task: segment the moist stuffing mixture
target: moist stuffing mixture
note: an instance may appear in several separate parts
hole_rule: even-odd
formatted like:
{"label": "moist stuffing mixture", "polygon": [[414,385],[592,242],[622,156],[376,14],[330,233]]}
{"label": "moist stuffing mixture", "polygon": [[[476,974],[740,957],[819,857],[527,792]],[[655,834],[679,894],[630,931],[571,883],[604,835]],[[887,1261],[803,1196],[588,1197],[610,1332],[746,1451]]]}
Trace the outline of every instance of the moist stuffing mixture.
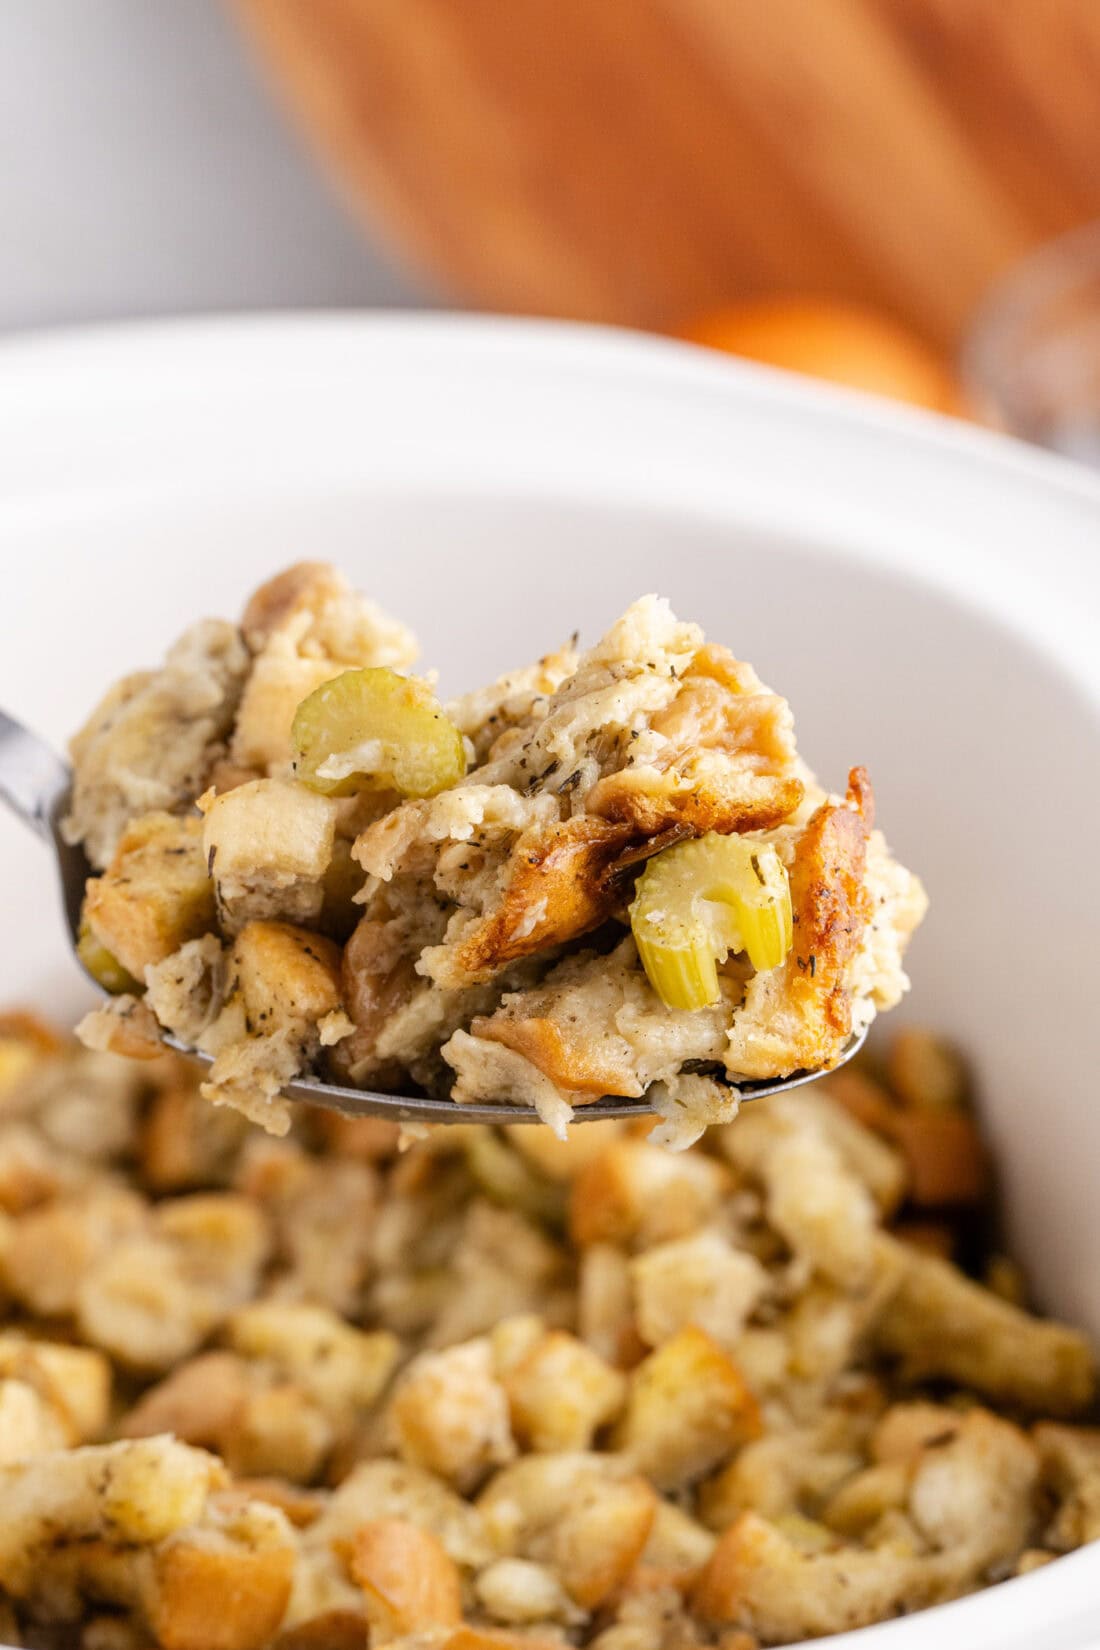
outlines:
{"label": "moist stuffing mixture", "polygon": [[368,1088],[530,1104],[560,1137],[575,1107],[605,1095],[647,1099],[662,1116],[658,1139],[682,1147],[737,1111],[737,1083],[835,1065],[851,1036],[906,989],[901,955],[927,903],[919,882],[891,857],[875,821],[868,774],[854,767],[844,797],[823,791],[796,752],[790,708],[745,665],[651,595],[635,603],[587,653],[570,646],[442,708],[426,682],[402,674],[416,655],[412,637],[323,564],[299,564],[255,592],[238,625],[206,620],[185,633],[160,668],[118,681],[73,742],[74,794],[67,830],[91,861],[80,954],[115,1000],[84,1023],[82,1037],[100,1050],[155,1053],[160,1027],[215,1058],[203,1094],[282,1134],[290,1123],[282,1087],[303,1071]]}
{"label": "moist stuffing mixture", "polygon": [[547,1129],[445,1128],[401,1153],[391,1124],[300,1112],[282,1140],[200,1100],[192,1071],[173,1055],[141,1064],[75,1048],[26,1015],[0,1021],[0,1642],[95,1650],[563,1650],[756,1649],[878,1621],[1027,1572],[1100,1535],[1100,1432],[1080,1426],[1095,1398],[1094,1359],[1082,1335],[1027,1312],[1020,1273],[988,1244],[987,1168],[958,1060],[924,1033],[900,1033],[882,1070],[847,1067],[801,1095],[758,1102],[678,1156],[652,1145],[636,1124],[592,1123],[559,1142]]}

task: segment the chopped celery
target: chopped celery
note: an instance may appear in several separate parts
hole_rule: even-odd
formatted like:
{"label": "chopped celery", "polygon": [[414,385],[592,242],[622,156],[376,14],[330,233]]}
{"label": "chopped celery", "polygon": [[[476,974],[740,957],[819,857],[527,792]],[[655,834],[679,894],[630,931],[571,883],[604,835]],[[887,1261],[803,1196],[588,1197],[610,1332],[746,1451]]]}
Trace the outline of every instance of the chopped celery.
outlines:
{"label": "chopped celery", "polygon": [[298,706],[292,725],[296,775],[309,787],[325,794],[346,795],[362,789],[393,790],[407,797],[428,797],[460,781],[466,770],[465,752],[460,731],[446,718],[428,686],[417,678],[404,677],[387,667],[351,669],[321,685]]}
{"label": "chopped celery", "polygon": [[127,993],[141,994],[143,987],[122,965],[114,955],[99,941],[86,923],[82,923],[76,947],[78,959],[91,978],[112,996]]}
{"label": "chopped celery", "polygon": [[649,861],[639,881],[630,911],[633,934],[649,981],[668,1008],[699,1009],[720,999],[717,965],[729,952],[745,952],[758,973],[773,969],[785,960],[793,940],[792,914],[787,873],[774,848],[739,836],[709,835],[670,847]]}

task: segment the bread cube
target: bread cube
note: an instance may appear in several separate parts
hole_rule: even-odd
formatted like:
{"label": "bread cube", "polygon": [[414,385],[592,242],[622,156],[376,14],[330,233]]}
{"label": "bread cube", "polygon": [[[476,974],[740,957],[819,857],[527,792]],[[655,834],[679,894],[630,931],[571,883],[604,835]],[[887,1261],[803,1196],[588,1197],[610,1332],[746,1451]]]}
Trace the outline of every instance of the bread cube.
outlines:
{"label": "bread cube", "polygon": [[768,1286],[768,1274],[752,1254],[736,1249],[716,1232],[703,1232],[694,1236],[653,1247],[630,1262],[630,1269],[640,1338],[653,1348],[662,1344],[691,1323],[703,1330],[719,1345],[731,1349],[736,1343],[748,1317]]}
{"label": "bread cube", "polygon": [[0,1465],[54,1450],[62,1449],[68,1444],[70,1435],[61,1415],[35,1388],[24,1381],[0,1376]]}
{"label": "bread cube", "polygon": [[626,1378],[575,1337],[561,1330],[543,1334],[503,1377],[516,1438],[528,1448],[541,1452],[588,1449],[599,1427],[616,1417],[625,1399]]}
{"label": "bread cube", "polygon": [[658,1501],[650,1485],[640,1476],[620,1480],[594,1481],[580,1488],[557,1524],[552,1540],[551,1561],[571,1597],[586,1610],[594,1610],[612,1596],[622,1585],[638,1561],[652,1532]]}
{"label": "bread cube", "polygon": [[635,1465],[662,1490],[682,1488],[718,1465],[736,1446],[758,1435],[762,1427],[758,1407],[736,1364],[706,1333],[689,1325],[648,1356],[631,1374],[626,1412],[617,1434],[617,1443]]}
{"label": "bread cube", "polygon": [[332,857],[337,809],[336,802],[288,779],[262,779],[246,782],[214,799],[206,810],[203,831],[203,848],[215,885],[223,927],[234,933],[251,919],[281,919],[303,923],[319,917],[324,899],[324,875]]}
{"label": "bread cube", "polygon": [[767,1520],[747,1511],[725,1532],[692,1592],[692,1608],[704,1621],[747,1628],[765,1644],[784,1644],[861,1627],[930,1603],[938,1595],[938,1577],[927,1559],[887,1547],[864,1550],[849,1548],[809,1555]]}
{"label": "bread cube", "polygon": [[67,1443],[87,1442],[99,1436],[106,1428],[110,1410],[112,1374],[107,1358],[93,1349],[24,1338],[17,1333],[0,1334],[0,1377],[15,1378],[28,1384],[55,1410],[63,1422]]}
{"label": "bread cube", "polygon": [[516,1452],[506,1391],[496,1378],[490,1341],[479,1339],[436,1353],[424,1353],[413,1360],[400,1381],[391,1404],[391,1415],[400,1453],[405,1460],[439,1474],[465,1492],[476,1486],[492,1466],[511,1460]]}
{"label": "bread cube", "polygon": [[158,1546],[145,1592],[144,1609],[157,1642],[165,1650],[261,1650],[271,1642],[284,1616],[291,1592],[296,1554],[294,1535],[284,1516],[273,1507],[253,1500],[240,1505],[230,1501],[224,1509],[212,1508],[199,1529],[181,1531]]}
{"label": "bread cube", "polygon": [[457,1567],[435,1534],[402,1519],[384,1518],[365,1522],[355,1534],[347,1564],[352,1578],[363,1588],[367,1614],[375,1637],[382,1640],[459,1624],[462,1617],[461,1583]]}
{"label": "bread cube", "polygon": [[340,1007],[340,952],[333,943],[306,930],[281,922],[251,921],[238,934],[230,956],[230,972],[242,996],[248,1031],[261,1035],[294,1026],[315,1026],[322,1018]]}
{"label": "bread cube", "polygon": [[274,637],[255,661],[245,687],[238,714],[231,747],[232,760],[239,766],[273,774],[289,772],[292,759],[291,727],[297,707],[312,691],[348,667],[324,658],[301,657],[288,637]]}
{"label": "bread cube", "polygon": [[327,1308],[310,1304],[267,1300],[243,1308],[228,1322],[229,1344],[244,1357],[263,1360],[302,1387],[334,1421],[343,1422],[368,1411],[384,1391],[399,1358],[400,1344],[388,1331],[359,1331]]}
{"label": "bread cube", "polygon": [[126,826],[107,871],[89,881],[83,908],[84,919],[97,941],[138,981],[144,980],[144,968],[162,961],[185,943],[212,928],[215,921],[215,895],[203,851],[201,819],[150,812]]}
{"label": "bread cube", "polygon": [[688,1235],[712,1219],[729,1184],[729,1174],[718,1161],[700,1154],[674,1154],[639,1140],[615,1140],[600,1156],[584,1165],[573,1181],[570,1211],[570,1228],[573,1241],[582,1246],[597,1242],[632,1244],[642,1247]]}

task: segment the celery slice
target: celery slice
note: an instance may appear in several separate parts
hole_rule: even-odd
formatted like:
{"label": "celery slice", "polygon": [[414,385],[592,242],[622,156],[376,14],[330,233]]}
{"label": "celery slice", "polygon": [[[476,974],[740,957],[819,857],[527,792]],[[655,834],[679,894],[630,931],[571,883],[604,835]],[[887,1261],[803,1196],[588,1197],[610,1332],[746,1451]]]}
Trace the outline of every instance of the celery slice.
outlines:
{"label": "celery slice", "polygon": [[633,933],[649,982],[670,1009],[699,1009],[720,999],[717,964],[730,952],[745,952],[756,971],[767,972],[783,963],[793,943],[793,922],[787,873],[774,848],[742,837],[713,834],[668,848],[649,861],[639,881],[630,911]]}
{"label": "celery slice", "polygon": [[140,994],[144,988],[123,966],[114,955],[98,939],[86,923],[81,923],[76,949],[78,958],[86,972],[110,995],[119,995],[127,993]]}
{"label": "celery slice", "polygon": [[295,775],[313,790],[332,795],[347,795],[363,789],[394,790],[406,797],[429,797],[460,781],[467,767],[461,732],[447,719],[427,684],[417,678],[405,677],[386,667],[351,669],[316,688],[298,707],[292,725]]}

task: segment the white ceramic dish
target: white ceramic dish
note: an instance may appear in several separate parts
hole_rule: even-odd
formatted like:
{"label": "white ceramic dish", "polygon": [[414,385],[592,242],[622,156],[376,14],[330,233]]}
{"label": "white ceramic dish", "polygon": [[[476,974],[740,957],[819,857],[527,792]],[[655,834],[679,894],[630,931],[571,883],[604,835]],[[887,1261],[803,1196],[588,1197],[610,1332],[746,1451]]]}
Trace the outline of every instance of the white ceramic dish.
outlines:
{"label": "white ceramic dish", "polygon": [[[234,612],[253,582],[292,558],[330,556],[417,628],[448,689],[528,658],[579,626],[589,638],[634,594],[657,588],[756,663],[798,708],[801,747],[832,785],[858,760],[869,764],[892,841],[930,886],[933,912],[911,955],[915,987],[907,1013],[953,1033],[973,1052],[1016,1242],[1047,1305],[1100,1333],[1100,1208],[1092,1168],[1100,1152],[1093,1007],[1100,996],[1100,860],[1091,841],[1100,806],[1100,486],[1087,475],[999,439],[679,347],[594,330],[471,320],[292,318],[157,326],[7,343],[0,351],[0,703],[60,742],[113,672],[149,661],[192,616]],[[1100,1642],[1100,1546],[967,1601],[833,1642],[872,1650],[1032,1647],[1066,1650]],[[6,817],[0,819],[0,882],[6,939],[0,950],[0,1001],[25,1000],[66,1015],[82,1002],[80,978],[66,957],[44,854]]]}

